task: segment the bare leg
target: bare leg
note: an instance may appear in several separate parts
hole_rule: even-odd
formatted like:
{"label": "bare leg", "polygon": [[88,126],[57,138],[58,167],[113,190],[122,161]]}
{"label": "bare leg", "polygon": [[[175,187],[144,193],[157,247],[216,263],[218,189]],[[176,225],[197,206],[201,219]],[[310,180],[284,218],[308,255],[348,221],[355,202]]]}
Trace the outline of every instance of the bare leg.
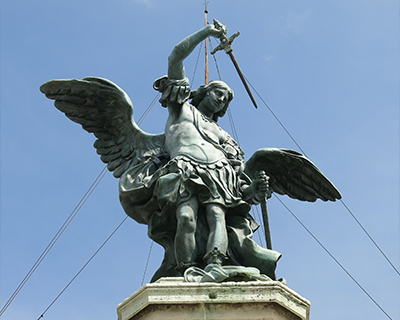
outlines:
{"label": "bare leg", "polygon": [[206,207],[206,212],[207,220],[209,228],[209,235],[207,243],[207,251],[210,252],[215,248],[222,254],[217,260],[219,261],[205,261],[208,263],[217,263],[221,264],[223,260],[222,255],[227,255],[226,254],[228,245],[225,217],[225,209],[221,206],[217,204],[211,204]]}
{"label": "bare leg", "polygon": [[198,205],[198,201],[196,197],[192,197],[192,198],[185,202],[181,203],[178,207],[176,215],[177,221],[177,229],[175,239],[175,255],[178,267],[182,267],[187,266],[194,263],[197,254],[196,249],[195,235],[197,220]]}

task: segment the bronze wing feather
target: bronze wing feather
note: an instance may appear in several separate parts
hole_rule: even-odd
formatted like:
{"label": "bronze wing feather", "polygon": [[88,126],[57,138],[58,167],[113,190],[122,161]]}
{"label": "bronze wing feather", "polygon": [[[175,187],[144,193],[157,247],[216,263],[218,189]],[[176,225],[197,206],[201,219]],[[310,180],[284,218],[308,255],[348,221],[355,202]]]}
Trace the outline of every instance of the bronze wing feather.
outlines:
{"label": "bronze wing feather", "polygon": [[133,119],[133,106],[129,97],[122,89],[112,82],[106,79],[94,77],[87,77],[83,79],[76,79],[54,80],[47,82],[40,87],[41,92],[45,94],[47,98],[54,100],[56,108],[63,112],[69,119],[81,125],[83,129],[94,134],[97,139],[94,144],[101,159],[107,166],[109,171],[113,171],[113,175],[118,179],[128,169],[139,162],[145,157],[165,157],[166,153],[164,148],[165,134],[149,134],[140,129]]}
{"label": "bronze wing feather", "polygon": [[270,178],[269,183],[271,191],[283,195],[287,194],[289,197],[303,201],[315,202],[318,198],[324,201],[334,201],[341,198],[341,194],[336,188],[312,162],[300,153],[292,150],[273,148],[264,148],[256,151],[249,160],[246,161],[244,172],[249,175],[252,179],[256,178],[259,171],[264,171]]}

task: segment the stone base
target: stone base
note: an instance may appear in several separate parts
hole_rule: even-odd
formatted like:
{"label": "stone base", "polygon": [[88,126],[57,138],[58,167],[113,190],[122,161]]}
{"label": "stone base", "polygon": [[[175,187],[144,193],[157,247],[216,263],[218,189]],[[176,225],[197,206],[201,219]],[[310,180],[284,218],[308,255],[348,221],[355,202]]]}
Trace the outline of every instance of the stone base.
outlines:
{"label": "stone base", "polygon": [[193,320],[215,319],[222,320],[300,320],[309,320],[310,302],[278,281],[227,282],[221,283],[192,283],[184,282],[183,278],[163,278],[154,283],[144,285],[137,291],[117,306],[118,320],[178,320],[182,319]]}

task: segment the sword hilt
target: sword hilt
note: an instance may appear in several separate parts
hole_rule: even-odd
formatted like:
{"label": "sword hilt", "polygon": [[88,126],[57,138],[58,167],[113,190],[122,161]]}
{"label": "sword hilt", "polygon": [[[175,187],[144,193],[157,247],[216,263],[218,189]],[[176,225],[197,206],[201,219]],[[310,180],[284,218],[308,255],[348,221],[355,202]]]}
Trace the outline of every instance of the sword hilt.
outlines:
{"label": "sword hilt", "polygon": [[239,31],[228,38],[226,34],[227,34],[227,29],[225,25],[221,24],[218,20],[214,19],[214,25],[217,30],[222,30],[223,32],[221,36],[218,37],[221,41],[219,45],[211,52],[211,54],[215,54],[218,50],[225,50],[225,51],[230,57],[248,94],[255,107],[258,108],[257,104],[248,86],[245,78],[233,54],[233,50],[231,45],[235,38],[239,36],[240,32]]}
{"label": "sword hilt", "polygon": [[214,25],[217,29],[221,29],[225,31],[221,37],[220,36],[221,43],[213,50],[212,50],[211,54],[215,54],[217,51],[221,50],[225,50],[226,54],[232,51],[233,50],[231,45],[235,38],[239,36],[240,35],[240,31],[239,31],[228,38],[227,35],[227,27],[219,22],[218,20],[214,19]]}
{"label": "sword hilt", "polygon": [[257,173],[256,175],[257,179],[261,179],[267,182],[268,184],[268,191],[264,192],[260,192],[258,193],[258,197],[264,201],[267,201],[267,198],[271,196],[271,194],[269,188],[269,181],[270,177],[266,175],[265,171],[262,170],[258,172]]}

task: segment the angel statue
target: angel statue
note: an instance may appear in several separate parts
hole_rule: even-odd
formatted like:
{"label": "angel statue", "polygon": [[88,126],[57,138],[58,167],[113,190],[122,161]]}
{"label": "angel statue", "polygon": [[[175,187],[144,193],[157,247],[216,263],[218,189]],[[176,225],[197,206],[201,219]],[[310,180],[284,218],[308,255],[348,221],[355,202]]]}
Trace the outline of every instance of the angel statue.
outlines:
{"label": "angel statue", "polygon": [[[48,98],[55,100],[55,106],[69,118],[96,136],[95,147],[102,160],[119,180],[120,202],[127,215],[139,223],[148,225],[148,236],[165,248],[165,254],[161,265],[152,278],[152,282],[162,277],[185,276],[188,281],[221,281],[228,278],[249,277],[275,280],[275,267],[281,254],[274,250],[261,247],[252,240],[253,232],[260,226],[249,213],[252,205],[274,192],[304,201],[329,200],[341,199],[341,195],[331,182],[304,156],[294,151],[274,148],[260,149],[245,163],[243,152],[233,138],[218,125],[218,118],[224,116],[233,97],[233,92],[223,81],[211,81],[193,92],[186,77],[183,62],[200,42],[211,36],[219,39],[227,32],[219,23],[205,27],[187,37],[175,46],[168,59],[168,75],[156,80],[152,87],[162,93],[159,103],[169,111],[164,134],[149,134],[141,130],[134,121],[132,102],[126,93],[114,83],[103,78],[89,77],[82,79],[54,80],[44,83],[40,89]],[[259,176],[258,171],[264,171],[267,176]]]}

